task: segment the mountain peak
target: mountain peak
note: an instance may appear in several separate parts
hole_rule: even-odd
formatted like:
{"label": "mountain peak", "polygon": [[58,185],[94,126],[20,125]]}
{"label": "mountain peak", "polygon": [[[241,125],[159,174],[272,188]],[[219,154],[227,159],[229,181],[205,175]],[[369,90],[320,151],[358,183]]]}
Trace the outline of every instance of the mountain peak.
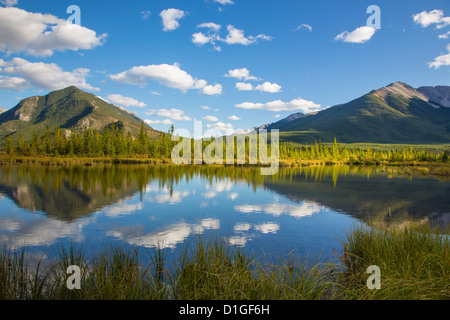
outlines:
{"label": "mountain peak", "polygon": [[[24,99],[15,107],[5,112],[0,114],[0,138],[11,134],[15,140],[20,135],[26,139],[30,139],[33,131],[43,133],[47,126],[52,130],[57,127],[70,131],[76,131],[81,132],[88,128],[100,131],[109,125],[120,121],[124,126],[125,133],[130,133],[134,136],[138,135],[143,120],[138,117],[115,106],[110,104],[90,93],[84,91],[74,86],[69,87],[51,92],[44,96],[35,96]],[[153,135],[158,134],[151,127],[147,127],[149,134]]]}
{"label": "mountain peak", "polygon": [[385,100],[389,94],[393,94],[401,96],[408,99],[417,98],[422,100],[428,102],[428,97],[422,93],[411,86],[403,82],[394,82],[387,86],[374,91],[373,92],[375,95]]}
{"label": "mountain peak", "polygon": [[70,86],[65,88],[57,90],[56,90],[47,94],[46,96],[56,95],[57,96],[68,96],[72,94],[79,93],[85,93],[84,91],[80,89],[75,86]]}
{"label": "mountain peak", "polygon": [[281,130],[283,141],[292,141],[300,143],[314,143],[314,141],[331,142],[336,138],[341,142],[348,143],[367,142],[376,143],[448,143],[450,139],[450,108],[443,107],[447,102],[450,106],[450,87],[432,87],[425,89],[416,89],[403,82],[394,82],[382,88],[373,91],[347,103],[325,109],[315,114],[310,114],[285,123],[282,119],[279,123],[272,124],[269,128]]}
{"label": "mountain peak", "polygon": [[82,92],[82,90],[75,86],[70,86],[61,90],[64,91],[71,93],[76,92]]}
{"label": "mountain peak", "polygon": [[404,82],[399,81],[395,81],[397,82],[394,82],[388,85],[387,87],[403,87],[407,88],[414,89],[413,87]]}

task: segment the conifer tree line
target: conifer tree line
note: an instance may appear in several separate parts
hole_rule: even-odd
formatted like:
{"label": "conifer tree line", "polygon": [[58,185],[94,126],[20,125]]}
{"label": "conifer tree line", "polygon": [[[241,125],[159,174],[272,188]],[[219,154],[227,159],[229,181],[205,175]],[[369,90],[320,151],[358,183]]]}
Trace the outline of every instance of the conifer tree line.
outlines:
{"label": "conifer tree line", "polygon": [[29,156],[53,156],[90,157],[132,157],[138,155],[146,155],[152,158],[161,158],[170,157],[172,149],[176,142],[172,142],[170,134],[174,129],[169,130],[168,134],[161,133],[158,137],[150,137],[144,123],[142,123],[137,137],[133,137],[129,131],[127,134],[121,121],[108,125],[101,131],[91,129],[87,129],[82,132],[72,132],[68,136],[65,130],[58,127],[51,131],[47,125],[43,134],[39,131],[33,133],[31,141],[25,141],[23,137],[19,136],[18,140],[15,144],[9,136],[5,140],[3,151],[6,155]]}
{"label": "conifer tree line", "polygon": [[285,159],[318,160],[329,160],[340,161],[348,163],[361,164],[365,163],[370,164],[380,162],[410,162],[414,161],[419,162],[447,162],[449,157],[447,151],[432,151],[421,149],[417,149],[412,147],[399,149],[383,150],[375,150],[371,148],[340,147],[335,137],[333,145],[327,145],[320,142],[320,140],[313,145],[297,147],[292,142],[280,144],[280,158]]}
{"label": "conifer tree line", "polygon": [[[6,137],[2,153],[11,156],[92,157],[145,157],[157,159],[171,158],[172,150],[179,142],[171,140],[174,129],[173,125],[166,134],[162,133],[156,137],[149,135],[144,123],[142,123],[137,137],[133,137],[130,132],[126,133],[123,124],[119,121],[105,127],[102,131],[87,129],[82,132],[72,132],[67,136],[64,129],[56,128],[52,131],[47,126],[44,132],[34,132],[31,141],[26,141],[20,135],[17,142],[13,142],[10,136]],[[313,145],[296,145],[291,142],[280,142],[280,158],[287,160],[326,160],[350,163],[405,162],[415,161],[422,162],[448,162],[448,155],[447,151],[433,152],[428,150],[409,148],[385,150],[376,150],[369,148],[341,147],[335,138],[334,143],[329,145],[317,142]],[[216,139],[212,138],[202,142],[202,151]],[[248,156],[249,147],[247,139],[245,149]],[[226,154],[225,138],[223,152]],[[271,152],[269,144],[267,152]],[[192,140],[192,150],[195,150]],[[259,154],[259,142],[257,146]]]}

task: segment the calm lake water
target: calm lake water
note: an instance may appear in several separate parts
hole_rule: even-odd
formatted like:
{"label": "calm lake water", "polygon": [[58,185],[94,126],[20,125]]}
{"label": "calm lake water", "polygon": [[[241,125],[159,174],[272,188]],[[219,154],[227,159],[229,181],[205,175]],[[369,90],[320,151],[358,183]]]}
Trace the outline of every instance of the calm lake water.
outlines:
{"label": "calm lake water", "polygon": [[5,243],[12,249],[25,248],[32,253],[51,255],[52,249],[73,245],[82,245],[86,249],[98,250],[112,243],[150,249],[160,246],[174,257],[181,248],[199,234],[205,237],[225,236],[230,243],[259,254],[263,251],[267,256],[284,257],[295,248],[299,255],[307,254],[327,259],[334,256],[333,249],[340,251],[340,241],[353,226],[370,222],[380,225],[391,223],[401,224],[414,218],[428,223],[442,225],[450,222],[450,182],[428,177],[395,175],[382,168],[340,167],[315,167],[291,169],[280,169],[279,175],[267,177],[260,176],[260,170],[249,168],[215,167],[147,166],[119,166],[86,167],[0,166],[0,243]]}

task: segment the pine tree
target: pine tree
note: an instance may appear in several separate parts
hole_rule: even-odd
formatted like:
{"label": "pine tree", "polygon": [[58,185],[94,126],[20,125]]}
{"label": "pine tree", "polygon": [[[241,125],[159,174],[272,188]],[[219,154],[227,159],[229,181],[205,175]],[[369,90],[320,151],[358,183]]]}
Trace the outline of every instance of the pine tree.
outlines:
{"label": "pine tree", "polygon": [[12,140],[10,135],[9,134],[5,141],[5,145],[4,149],[6,154],[10,156],[14,156],[16,153],[16,149],[15,145]]}
{"label": "pine tree", "polygon": [[42,154],[44,155],[48,155],[52,153],[51,150],[52,152],[53,147],[51,141],[51,132],[49,126],[47,125],[42,138]]}

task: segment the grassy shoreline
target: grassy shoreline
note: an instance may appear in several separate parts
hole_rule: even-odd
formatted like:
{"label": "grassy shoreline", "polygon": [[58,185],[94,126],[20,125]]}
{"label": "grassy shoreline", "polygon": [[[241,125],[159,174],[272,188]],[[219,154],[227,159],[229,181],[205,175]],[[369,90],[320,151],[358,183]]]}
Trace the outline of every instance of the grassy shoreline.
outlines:
{"label": "grassy shoreline", "polygon": [[[391,172],[406,174],[418,174],[426,176],[431,176],[450,177],[450,162],[419,162],[415,161],[395,162],[357,163],[343,161],[327,160],[285,160],[281,159],[279,164],[280,168],[292,168],[314,166],[337,166],[341,165],[364,166],[374,166],[378,167],[383,166],[388,167]],[[16,156],[12,157],[3,155],[0,155],[0,165],[35,165],[58,166],[70,166],[74,165],[87,166],[113,165],[118,164],[125,164],[136,165],[140,164],[147,165],[174,165],[170,159],[156,159],[143,157],[127,158],[120,158],[100,157],[96,158],[76,157],[52,157],[40,156],[32,157]],[[238,167],[258,167],[258,165],[236,165]],[[230,166],[224,164],[215,166]]]}
{"label": "grassy shoreline", "polygon": [[[225,239],[197,240],[189,244],[172,265],[168,265],[163,250],[156,250],[148,255],[148,267],[144,266],[136,248],[108,247],[98,254],[91,256],[81,249],[60,250],[48,271],[42,272],[39,260],[35,269],[28,269],[25,250],[9,254],[5,248],[0,254],[0,300],[7,300],[104,300],[318,300],[371,300],[375,299],[402,300],[450,300],[450,239],[448,235],[440,236],[428,227],[410,227],[378,230],[360,226],[349,232],[342,244],[342,253],[337,257],[341,263],[331,262],[307,264],[304,259],[292,255],[276,264],[265,263],[256,256],[245,254],[242,249],[229,245]],[[66,284],[67,275],[66,270],[69,265],[78,265],[81,269],[81,290],[68,290]],[[371,290],[367,289],[367,268],[371,265],[378,265],[381,270],[381,290]]]}

